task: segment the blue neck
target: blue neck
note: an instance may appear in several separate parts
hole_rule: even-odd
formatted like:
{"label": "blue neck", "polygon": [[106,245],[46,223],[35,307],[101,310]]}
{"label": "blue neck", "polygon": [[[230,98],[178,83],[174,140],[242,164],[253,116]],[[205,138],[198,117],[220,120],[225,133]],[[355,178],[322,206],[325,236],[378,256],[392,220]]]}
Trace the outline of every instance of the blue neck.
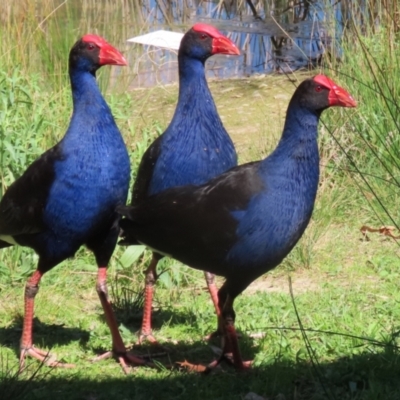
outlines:
{"label": "blue neck", "polygon": [[197,59],[183,55],[179,55],[179,100],[172,121],[162,136],[161,151],[153,171],[148,194],[157,193],[170,187],[191,184],[201,184],[237,165],[237,158],[233,143],[225,129],[219,116],[214,102],[206,82],[204,63]]}
{"label": "blue neck", "polygon": [[[269,163],[282,163],[283,158],[292,160],[294,168],[299,164],[303,164],[307,168],[311,166],[315,168],[319,169],[319,157],[317,141],[318,133],[318,125],[320,114],[301,107],[297,103],[289,106],[282,136],[275,150],[271,155],[261,162],[262,166],[268,168]],[[308,172],[304,169],[304,173]]]}
{"label": "blue neck", "polygon": [[205,75],[205,65],[204,61],[184,55],[180,55],[178,59],[179,77],[179,97],[185,93],[185,86],[188,85],[190,86],[199,84],[207,86]]}
{"label": "blue neck", "polygon": [[[100,108],[105,108],[110,111],[108,106],[103,97],[97,84],[95,74],[87,71],[83,71],[79,69],[72,69],[70,72],[70,77],[73,101],[73,113],[88,113],[87,115],[96,115],[94,111]],[[94,112],[94,114],[90,112]]]}
{"label": "blue neck", "polygon": [[226,133],[218,114],[215,104],[207,84],[205,73],[205,66],[203,61],[183,55],[179,57],[179,94],[178,103],[172,120],[170,126],[183,123],[191,123],[190,119],[186,118],[187,113],[193,114],[193,110],[205,114],[203,117],[208,119],[208,125],[213,125],[214,134],[221,132]]}
{"label": "blue neck", "polygon": [[[232,213],[239,223],[236,234],[240,238],[228,253],[227,259],[235,263],[239,267],[248,269],[248,275],[254,279],[266,271],[275,267],[288,254],[304,232],[311,217],[317,192],[319,177],[319,158],[317,140],[317,127],[319,116],[304,108],[300,108],[298,102],[289,107],[282,138],[273,153],[259,164],[259,174],[265,185],[264,189],[252,196],[245,211]],[[255,255],[249,260],[249,254]]]}

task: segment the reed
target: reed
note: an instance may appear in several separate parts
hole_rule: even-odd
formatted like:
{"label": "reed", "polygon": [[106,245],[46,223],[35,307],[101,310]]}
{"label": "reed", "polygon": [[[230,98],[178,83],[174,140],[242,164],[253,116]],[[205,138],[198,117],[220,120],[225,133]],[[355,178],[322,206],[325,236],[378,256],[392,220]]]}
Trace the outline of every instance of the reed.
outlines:
{"label": "reed", "polygon": [[[335,165],[340,169],[349,171],[356,188],[362,196],[364,203],[370,205],[372,213],[366,222],[381,225],[393,225],[397,227],[400,215],[396,206],[398,198],[400,159],[400,107],[399,103],[400,83],[400,49],[399,45],[398,4],[394,1],[370,1],[368,11],[369,25],[359,25],[360,11],[356,9],[351,12],[343,42],[343,58],[340,62],[328,63],[326,66],[331,73],[338,75],[340,80],[344,82],[360,103],[358,108],[341,128],[334,133],[334,137],[338,144],[338,152],[346,157],[340,157],[342,165]],[[336,122],[327,116],[327,123],[333,128]]]}
{"label": "reed", "polygon": [[[305,236],[281,268],[271,275],[278,281],[283,270],[298,271],[304,285],[299,289],[297,309],[312,338],[311,345],[321,365],[314,371],[310,371],[310,359],[296,330],[299,322],[293,318],[291,300],[286,298],[286,286],[278,293],[268,292],[255,290],[239,299],[240,315],[255,316],[238,322],[245,332],[268,331],[268,336],[257,342],[259,356],[253,371],[245,376],[223,373],[205,378],[171,371],[138,369],[134,380],[121,377],[118,367],[111,362],[104,367],[87,361],[94,353],[107,346],[108,328],[98,317],[98,301],[93,282],[96,271],[92,257],[83,249],[43,281],[44,289],[38,297],[38,340],[77,364],[77,372],[60,370],[42,378],[17,377],[11,365],[0,365],[0,398],[54,398],[54,393],[61,393],[68,398],[204,398],[245,398],[247,391],[255,391],[267,398],[328,398],[318,391],[322,381],[334,392],[333,398],[398,399],[398,283],[397,255],[389,241],[366,244],[359,240],[358,228],[364,225],[396,225],[399,218],[400,119],[399,100],[400,89],[399,4],[394,0],[366,0],[333,2],[325,2],[326,21],[333,21],[337,7],[344,17],[342,25],[328,24],[330,37],[335,38],[327,47],[323,65],[310,73],[325,72],[349,90],[359,102],[358,109],[347,112],[338,109],[324,115],[320,138],[322,174],[318,200],[312,221]],[[84,33],[93,32],[101,35],[127,55],[131,68],[104,68],[99,75],[100,83],[130,150],[134,175],[142,154],[155,137],[163,131],[168,121],[154,117],[145,121],[152,107],[158,115],[164,112],[156,102],[149,104],[145,96],[153,89],[136,93],[128,90],[139,74],[137,66],[144,56],[139,47],[126,44],[126,38],[172,23],[182,30],[192,22],[193,7],[200,7],[206,17],[220,18],[229,14],[253,23],[251,10],[246,2],[180,0],[178,9],[170,0],[81,1],[21,0],[0,2],[0,196],[37,156],[57,142],[66,129],[71,113],[71,103],[67,66],[69,47]],[[215,327],[213,313],[202,290],[203,281],[201,275],[166,259],[162,267],[172,267],[172,274],[162,274],[159,287],[161,336],[179,339],[179,357],[184,350],[189,359],[196,358],[205,346],[195,342]],[[0,251],[0,356],[16,358],[20,328],[22,285],[36,267],[37,257],[30,249],[17,247]],[[149,257],[131,248],[125,253],[117,248],[110,267],[110,275],[116,277],[115,297],[123,310],[130,309],[120,329],[127,344],[135,342],[134,327],[130,318],[137,298],[124,290],[139,287],[142,272]],[[280,1],[252,0],[256,11],[263,19],[272,14],[277,21],[292,23],[303,19],[305,3]],[[252,105],[262,99],[253,95],[243,90],[242,102]],[[248,35],[243,41],[245,57],[255,57]],[[254,353],[254,342],[244,334],[245,354]],[[170,109],[176,103],[176,93],[169,87],[163,87],[168,94]],[[265,39],[261,44],[260,62],[268,62]],[[251,116],[243,114],[242,131],[247,134]],[[277,28],[277,39],[291,40],[289,33]],[[308,3],[309,12],[318,12],[313,1]],[[15,394],[25,381],[29,390]],[[288,77],[298,82],[304,75],[293,74]],[[139,110],[137,119],[131,118],[134,109]],[[259,158],[259,145],[251,158]],[[69,307],[64,307],[68,298],[73,299]],[[269,133],[266,125],[260,135]],[[187,282],[198,284],[194,290]],[[205,353],[204,360],[209,360],[211,354]],[[249,78],[243,85],[252,86]]]}

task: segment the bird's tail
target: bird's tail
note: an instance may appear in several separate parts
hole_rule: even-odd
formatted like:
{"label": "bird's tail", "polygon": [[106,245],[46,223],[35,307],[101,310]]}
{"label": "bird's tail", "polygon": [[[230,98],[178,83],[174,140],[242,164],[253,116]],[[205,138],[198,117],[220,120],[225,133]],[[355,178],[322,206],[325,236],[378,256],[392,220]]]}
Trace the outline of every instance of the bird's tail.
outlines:
{"label": "bird's tail", "polygon": [[131,217],[131,212],[133,208],[132,206],[120,205],[118,207],[117,205],[116,211],[118,214],[124,217],[129,218]]}
{"label": "bird's tail", "polygon": [[0,240],[0,249],[12,246],[13,244],[7,242],[2,240]]}
{"label": "bird's tail", "polygon": [[120,235],[121,239],[117,244],[124,246],[133,245],[137,245],[141,244],[137,241],[135,233],[135,223],[130,220],[133,207],[131,206],[121,206],[123,205],[117,207],[116,211],[123,217],[119,222],[120,226]]}

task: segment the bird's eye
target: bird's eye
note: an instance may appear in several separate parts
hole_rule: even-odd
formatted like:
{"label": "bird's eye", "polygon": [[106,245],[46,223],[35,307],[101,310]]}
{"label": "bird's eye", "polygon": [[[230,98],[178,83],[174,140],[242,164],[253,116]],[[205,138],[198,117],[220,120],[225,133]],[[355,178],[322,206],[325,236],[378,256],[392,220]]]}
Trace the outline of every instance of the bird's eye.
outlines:
{"label": "bird's eye", "polygon": [[317,92],[321,92],[322,88],[321,86],[316,86],[315,91]]}
{"label": "bird's eye", "polygon": [[92,44],[90,42],[87,46],[87,47],[88,50],[92,50],[96,47]]}
{"label": "bird's eye", "polygon": [[201,34],[200,37],[202,40],[206,39],[207,37],[207,35],[205,34]]}

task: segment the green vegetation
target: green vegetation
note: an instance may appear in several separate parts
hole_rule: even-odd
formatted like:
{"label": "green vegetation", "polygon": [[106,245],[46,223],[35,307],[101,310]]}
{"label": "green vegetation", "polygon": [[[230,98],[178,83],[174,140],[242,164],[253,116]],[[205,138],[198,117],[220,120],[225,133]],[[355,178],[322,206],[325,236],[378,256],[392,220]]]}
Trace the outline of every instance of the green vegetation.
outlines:
{"label": "green vegetation", "polygon": [[[96,266],[91,253],[82,248],[75,258],[64,262],[45,276],[37,299],[34,332],[37,345],[56,353],[60,360],[76,364],[76,368],[52,370],[33,362],[26,373],[18,376],[18,348],[22,325],[24,282],[36,267],[37,257],[31,250],[19,247],[1,250],[0,258],[0,399],[49,399],[55,396],[65,399],[243,399],[250,391],[269,399],[317,399],[397,400],[400,396],[398,381],[399,365],[400,294],[398,288],[400,278],[398,242],[371,232],[366,237],[359,232],[362,226],[396,225],[399,218],[398,174],[400,162],[399,124],[400,62],[398,10],[394,1],[371,2],[371,8],[382,11],[380,28],[361,33],[349,22],[341,61],[327,60],[322,70],[346,88],[360,102],[356,110],[331,109],[325,113],[320,131],[321,181],[314,215],[304,237],[280,267],[254,283],[236,301],[237,327],[242,332],[241,347],[244,358],[256,358],[252,372],[240,375],[227,366],[206,377],[167,368],[177,360],[207,363],[215,354],[202,338],[215,328],[215,315],[206,291],[202,273],[189,269],[172,260],[163,260],[160,264],[161,275],[156,292],[155,336],[172,351],[161,359],[158,369],[140,368],[127,377],[113,360],[91,363],[96,354],[109,349],[111,341],[95,289]],[[70,46],[84,31],[100,33],[135,60],[137,48],[125,47],[124,39],[148,28],[135,1],[126,2],[119,9],[109,0],[96,10],[94,1],[85,0],[81,15],[67,4],[48,0],[43,2],[22,1],[15,5],[0,4],[0,154],[1,194],[39,154],[54,144],[65,132],[72,110],[66,65]],[[237,146],[242,162],[262,158],[274,147],[281,131],[287,103],[293,91],[293,82],[304,80],[305,72],[288,76],[270,76],[212,82],[210,86],[223,119]],[[177,85],[171,85],[127,91],[134,69],[105,67],[99,75],[100,83],[130,150],[134,174],[142,154],[151,142],[169,123],[177,97]],[[109,269],[109,284],[125,344],[134,345],[141,318],[143,272],[151,256],[141,248],[117,249]],[[151,346],[132,346],[135,352],[146,355]],[[290,297],[288,277],[291,277],[294,300]]]}

